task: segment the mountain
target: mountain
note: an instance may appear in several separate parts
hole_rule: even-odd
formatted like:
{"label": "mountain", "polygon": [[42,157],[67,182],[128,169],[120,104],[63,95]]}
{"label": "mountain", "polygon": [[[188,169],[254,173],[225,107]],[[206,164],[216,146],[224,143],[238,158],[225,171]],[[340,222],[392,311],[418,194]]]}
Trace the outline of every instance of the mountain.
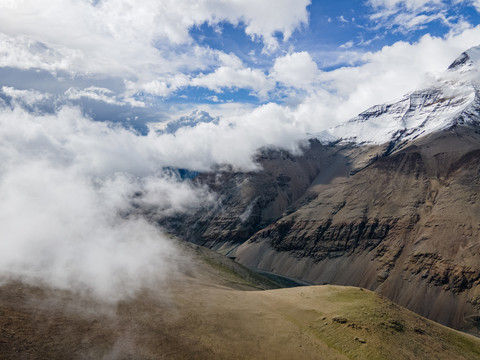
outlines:
{"label": "mountain", "polygon": [[480,340],[476,338],[439,325],[415,314],[370,291],[351,287],[325,286],[296,287],[287,289],[275,289],[275,283],[252,272],[229,259],[199,246],[178,244],[189,264],[181,264],[178,271],[171,274],[168,280],[118,302],[103,301],[89,296],[87,292],[80,293],[51,288],[45,285],[32,286],[19,282],[3,282],[0,288],[0,358],[7,359],[248,359],[430,359],[478,359],[480,355]]}
{"label": "mountain", "polygon": [[375,291],[420,314],[446,325],[476,333],[480,332],[480,164],[480,118],[478,70],[480,47],[464,52],[438,80],[423,90],[412,92],[398,101],[373,107],[346,123],[320,134],[306,145],[302,156],[293,156],[283,151],[264,150],[256,157],[263,170],[247,173],[225,171],[202,174],[195,180],[207,186],[218,195],[219,201],[215,206],[190,216],[160,221],[171,231],[190,241],[201,244],[230,256],[248,267],[287,276],[314,284],[330,284],[360,286]]}
{"label": "mountain", "polygon": [[329,140],[333,138],[364,144],[390,144],[389,150],[400,147],[410,141],[433,132],[437,132],[455,125],[474,123],[480,121],[480,102],[478,94],[480,83],[480,46],[466,51],[450,65],[447,71],[428,88],[410,93],[404,96],[400,100],[372,107],[347,122],[318,135],[320,139]]}

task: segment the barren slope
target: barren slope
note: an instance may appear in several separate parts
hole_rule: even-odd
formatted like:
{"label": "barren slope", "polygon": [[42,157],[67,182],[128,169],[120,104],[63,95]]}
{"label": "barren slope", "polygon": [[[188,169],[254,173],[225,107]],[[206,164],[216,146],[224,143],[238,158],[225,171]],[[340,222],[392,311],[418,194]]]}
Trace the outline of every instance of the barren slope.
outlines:
{"label": "barren slope", "polygon": [[314,186],[309,189],[308,202],[296,211],[254,235],[249,241],[238,247],[235,253],[236,259],[245,265],[298,278],[317,284],[327,283],[360,286],[376,290],[398,303],[432,319],[451,326],[476,331],[480,298],[480,259],[479,255],[480,205],[478,198],[480,187],[479,173],[480,136],[474,128],[456,126],[448,130],[422,138],[409,144],[407,148],[379,158],[361,171],[336,183]]}
{"label": "barren slope", "polygon": [[226,259],[201,248],[194,246],[187,251],[193,264],[175,275],[168,284],[159,284],[159,289],[146,291],[119,303],[107,303],[69,292],[43,287],[30,286],[16,282],[3,285],[0,289],[0,359],[62,359],[69,358],[142,359],[383,359],[464,359],[476,359],[480,357],[480,340],[436,324],[398,306],[372,292],[351,287],[317,286],[264,291],[258,289],[276,286]]}

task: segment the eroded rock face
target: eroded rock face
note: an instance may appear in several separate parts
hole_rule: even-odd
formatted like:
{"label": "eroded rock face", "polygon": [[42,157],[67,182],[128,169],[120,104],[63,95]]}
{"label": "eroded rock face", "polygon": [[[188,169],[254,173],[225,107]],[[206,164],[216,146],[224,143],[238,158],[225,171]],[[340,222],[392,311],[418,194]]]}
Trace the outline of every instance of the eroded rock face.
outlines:
{"label": "eroded rock face", "polygon": [[219,250],[224,253],[247,240],[257,232],[296,208],[294,205],[305,193],[318,176],[322,169],[328,169],[328,174],[322,173],[326,179],[349,172],[350,167],[346,164],[348,160],[344,153],[350,146],[335,147],[321,145],[318,141],[312,140],[304,150],[303,155],[294,156],[287,152],[274,150],[264,150],[256,158],[262,169],[256,172],[245,173],[230,171],[223,171],[201,174],[195,181],[200,184],[205,185],[218,197],[215,205],[208,209],[202,209],[194,215],[190,214],[176,218],[160,219],[160,223],[169,230],[189,241]]}
{"label": "eroded rock face", "polygon": [[326,146],[314,141],[301,157],[278,151],[265,152],[258,158],[264,170],[253,173],[225,172],[204,174],[197,179],[219,195],[216,206],[182,218],[168,219],[169,229],[190,241],[204,245],[235,257],[243,265],[317,284],[335,284],[360,286],[376,290],[397,302],[425,316],[448,325],[472,331],[480,321],[480,202],[480,131],[473,126],[455,126],[447,130],[409,143],[408,147],[388,153],[385,147],[370,147],[338,145]]}
{"label": "eroded rock face", "polygon": [[313,140],[302,156],[293,156],[281,151],[265,151],[257,158],[264,170],[254,173],[220,172],[202,175],[197,179],[218,195],[217,205],[193,215],[163,222],[169,229],[184,238],[233,256],[244,265],[318,284],[325,283],[360,286],[375,290],[422,315],[454,327],[480,330],[480,86],[476,73],[480,67],[480,45],[462,54],[433,86],[406,95],[400,100],[372,107],[345,123],[316,135],[322,140],[338,142],[327,147]]}
{"label": "eroded rock face", "polygon": [[288,251],[293,256],[301,258],[307,256],[312,258],[316,261],[320,261],[326,258],[333,258],[351,254],[356,251],[361,250],[374,249],[387,237],[389,230],[395,225],[396,219],[382,219],[381,223],[376,219],[359,219],[358,221],[333,224],[331,219],[321,221],[302,219],[297,221],[292,219],[286,219],[278,222],[254,235],[250,240],[252,242],[260,241],[266,238],[270,246],[280,251]]}
{"label": "eroded rock face", "polygon": [[328,283],[363,286],[377,291],[421,314],[451,326],[471,329],[478,313],[480,276],[480,204],[477,199],[480,192],[480,137],[472,127],[454,127],[448,130],[414,142],[407,148],[379,158],[369,166],[335,184],[312,186],[309,190],[308,202],[289,215],[282,218],[257,233],[236,249],[235,255],[242,264],[319,284]]}

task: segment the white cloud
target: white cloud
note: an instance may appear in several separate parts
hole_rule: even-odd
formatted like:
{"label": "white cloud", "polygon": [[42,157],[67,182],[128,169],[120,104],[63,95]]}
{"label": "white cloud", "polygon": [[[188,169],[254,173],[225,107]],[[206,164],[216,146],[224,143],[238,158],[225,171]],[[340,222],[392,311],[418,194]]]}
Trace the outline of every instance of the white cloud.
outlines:
{"label": "white cloud", "polygon": [[277,46],[277,41],[274,36],[275,32],[280,31],[283,35],[284,40],[288,39],[296,28],[302,24],[308,24],[308,14],[305,8],[310,4],[310,0],[266,0],[262,1],[254,0],[233,1],[225,3],[219,0],[217,0],[208,5],[217,10],[214,11],[215,17],[226,19],[233,23],[242,19],[246,24],[245,33],[253,37],[261,37],[264,42],[267,51],[274,50]]}
{"label": "white cloud", "polygon": [[480,0],[473,0],[472,3],[478,12],[480,12]]}
{"label": "white cloud", "polygon": [[449,11],[460,3],[468,2],[468,0],[367,0],[366,3],[371,6],[374,11],[370,18],[377,22],[379,28],[393,29],[395,31],[407,32],[424,28],[427,24],[435,21],[439,21],[444,25],[452,29],[458,28],[458,24],[464,22],[462,16]]}
{"label": "white cloud", "polygon": [[350,49],[354,45],[353,41],[349,41],[339,46],[339,48],[344,49]]}
{"label": "white cloud", "polygon": [[91,292],[109,300],[115,300],[130,295],[146,286],[160,286],[162,280],[174,271],[181,255],[172,242],[154,226],[137,214],[132,204],[136,203],[142,208],[153,207],[159,217],[189,210],[214,200],[203,188],[196,188],[162,172],[163,162],[151,141],[156,139],[139,136],[125,129],[90,120],[75,109],[65,107],[54,115],[34,115],[18,108],[0,110],[0,198],[2,202],[0,209],[0,227],[4,235],[0,240],[0,273],[2,279],[11,278],[34,282],[41,281],[53,286]]}
{"label": "white cloud", "polygon": [[258,69],[221,66],[211,73],[207,74],[201,74],[191,80],[190,85],[195,86],[204,87],[217,92],[221,92],[225,88],[231,89],[236,88],[250,89],[254,91],[254,93],[262,97],[266,97],[269,91],[273,90],[274,84],[262,71]]}
{"label": "white cloud", "polygon": [[93,86],[91,86],[84,89],[73,88],[69,88],[65,93],[68,99],[73,100],[77,100],[83,98],[88,98],[93,100],[100,101],[104,102],[108,104],[114,104],[118,105],[122,103],[116,99],[114,94],[111,90],[104,88]]}
{"label": "white cloud", "polygon": [[4,86],[1,88],[1,92],[10,98],[11,98],[14,104],[32,106],[36,105],[46,100],[51,98],[51,95],[30,89],[28,90],[19,90],[12,87]]}
{"label": "white cloud", "polygon": [[240,88],[252,90],[254,94],[263,98],[267,96],[268,92],[274,89],[275,85],[273,81],[267,77],[263,71],[245,66],[241,60],[233,54],[228,54],[216,51],[211,53],[218,59],[219,66],[214,71],[207,74],[202,73],[194,77],[190,80],[189,85],[194,86],[204,87],[217,92],[221,92],[225,89],[235,89]]}
{"label": "white cloud", "polygon": [[81,89],[74,87],[70,87],[65,91],[64,96],[69,100],[73,100],[88,99],[93,100],[107,104],[120,106],[125,105],[129,105],[132,107],[146,107],[145,103],[134,99],[130,97],[120,97],[116,95],[113,91],[109,89],[96,86],[90,86],[86,88]]}
{"label": "white cloud", "polygon": [[[239,1],[207,0],[199,2],[188,0],[147,0],[140,2],[132,0],[104,0],[96,2],[84,0],[23,0],[15,2],[1,0],[0,5],[0,66],[27,69],[42,69],[53,73],[63,71],[75,75],[99,74],[103,76],[115,76],[139,83],[138,88],[150,89],[157,95],[168,94],[175,90],[175,82],[180,74],[187,74],[192,71],[205,70],[215,64],[210,57],[211,51],[194,46],[188,32],[192,27],[206,22],[214,26],[224,21],[237,25],[241,22],[245,24],[245,34],[264,42],[265,49],[272,50],[277,47],[276,32],[282,32],[284,39],[288,39],[296,28],[308,22],[307,6],[310,0],[247,0]],[[255,70],[239,71],[241,85],[247,80],[258,80],[259,73]],[[148,84],[153,78],[157,83]],[[208,84],[219,83],[208,80]]]}
{"label": "white cloud", "polygon": [[291,53],[276,59],[271,74],[271,76],[279,82],[286,85],[302,89],[310,89],[312,85],[316,82],[319,72],[317,65],[313,60],[308,52],[302,51],[304,52],[299,52]]}
{"label": "white cloud", "polygon": [[63,47],[47,47],[42,43],[24,35],[8,35],[0,31],[0,67],[11,67],[18,68],[23,70],[28,69],[42,69],[50,72],[65,71],[76,68],[76,64],[80,64],[82,60],[82,55],[80,51]]}
{"label": "white cloud", "polygon": [[[235,116],[225,117],[217,122],[200,123],[194,127],[186,127],[178,129],[174,134],[164,134],[158,137],[156,150],[174,166],[199,170],[206,170],[215,164],[231,164],[235,169],[252,170],[257,169],[258,165],[254,163],[253,157],[258,149],[265,146],[282,147],[294,152],[298,151],[298,141],[305,137],[304,123],[297,123],[290,109],[276,104],[271,103],[259,107],[250,112]],[[158,135],[148,134],[150,138]]]}
{"label": "white cloud", "polygon": [[51,286],[90,292],[107,300],[114,301],[134,293],[144,287],[160,282],[175,270],[175,259],[179,254],[174,245],[154,227],[141,218],[121,219],[118,213],[127,203],[126,193],[136,187],[128,180],[120,177],[96,184],[68,169],[55,167],[45,161],[25,162],[20,165],[12,166],[0,176],[0,195],[3,204],[0,208],[0,225],[5,235],[0,242],[0,273],[3,279],[7,277],[32,282],[43,282]]}
{"label": "white cloud", "polygon": [[195,110],[190,114],[168,122],[169,123],[163,123],[159,124],[156,128],[154,123],[153,125],[156,129],[170,133],[175,133],[178,129],[186,127],[194,127],[201,123],[208,123],[212,122],[214,123],[218,123],[218,118],[214,118],[208,113],[204,111]]}

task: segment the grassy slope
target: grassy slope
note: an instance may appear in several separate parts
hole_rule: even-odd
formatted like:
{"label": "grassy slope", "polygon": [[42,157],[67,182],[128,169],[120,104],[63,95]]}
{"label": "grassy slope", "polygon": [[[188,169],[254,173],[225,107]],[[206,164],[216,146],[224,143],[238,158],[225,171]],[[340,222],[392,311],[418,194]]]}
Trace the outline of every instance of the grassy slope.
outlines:
{"label": "grassy slope", "polygon": [[108,304],[78,296],[69,292],[29,286],[18,283],[11,283],[0,288],[0,358],[11,359],[117,358],[124,359],[394,359],[480,359],[480,340],[436,324],[398,306],[372,292],[351,287],[321,286],[257,291],[275,287],[274,283],[260,277],[216,254],[195,246],[186,246],[185,251],[196,260],[194,266],[172,278],[165,292],[165,283],[158,291],[150,290],[117,304]]}

